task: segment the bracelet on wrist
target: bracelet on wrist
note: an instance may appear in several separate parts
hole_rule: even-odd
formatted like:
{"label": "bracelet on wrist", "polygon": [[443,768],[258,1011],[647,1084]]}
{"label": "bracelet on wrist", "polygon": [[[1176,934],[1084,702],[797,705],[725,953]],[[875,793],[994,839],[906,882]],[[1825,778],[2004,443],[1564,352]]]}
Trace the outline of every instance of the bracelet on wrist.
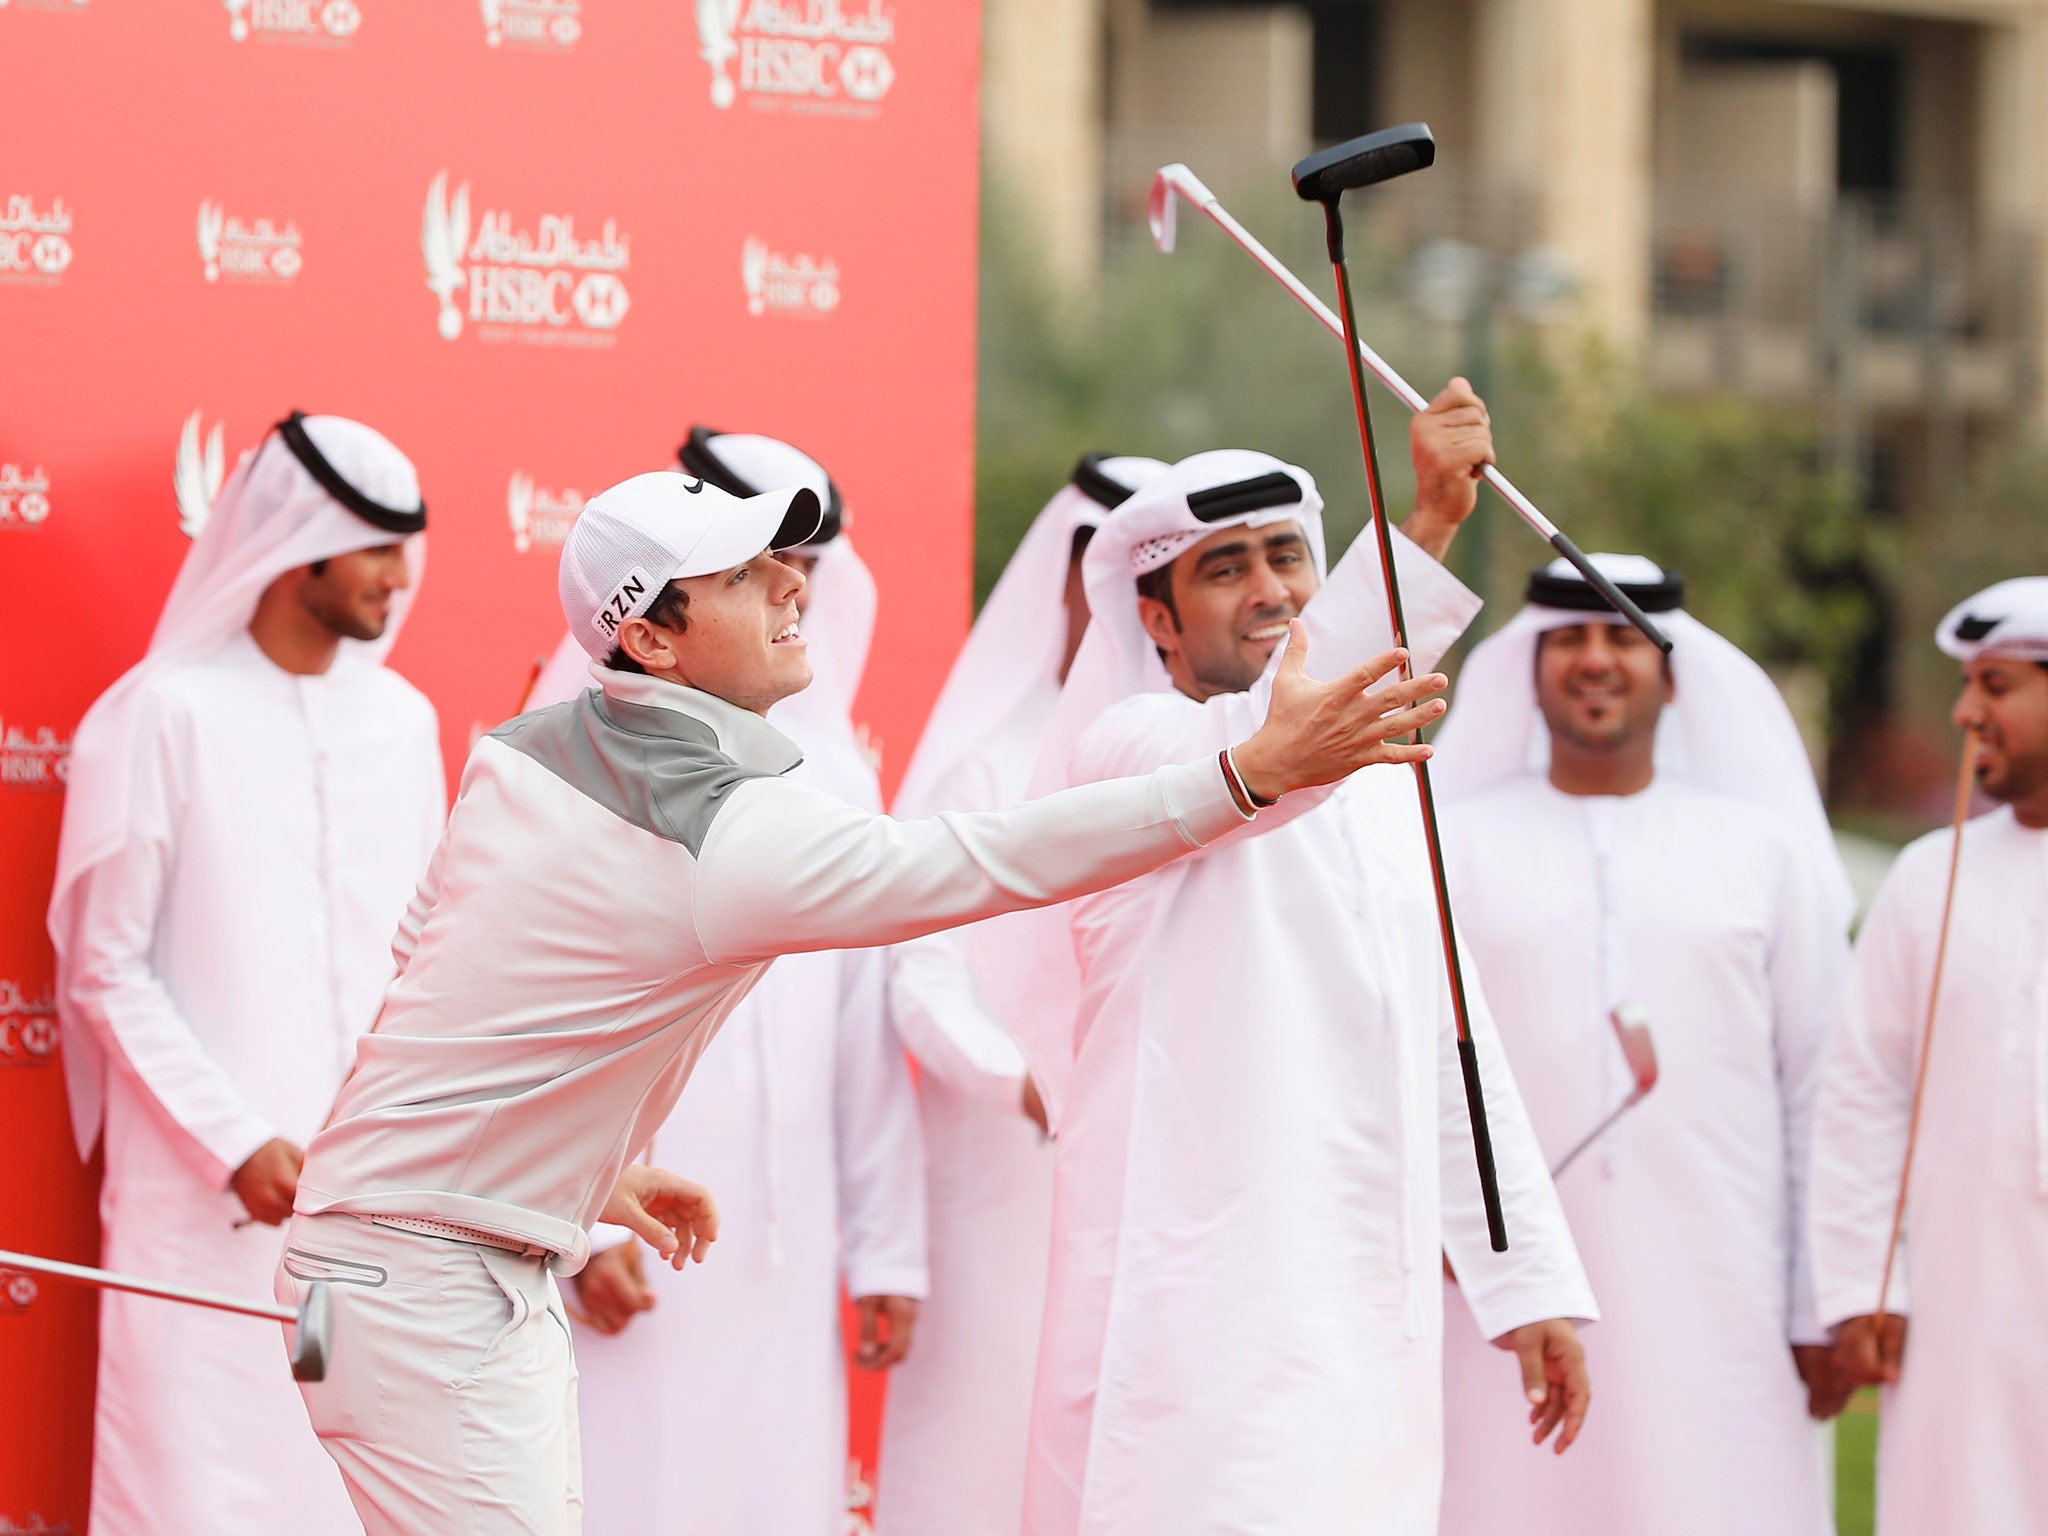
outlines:
{"label": "bracelet on wrist", "polygon": [[1232,749],[1226,747],[1220,755],[1223,771],[1234,796],[1249,814],[1277,803],[1275,798],[1264,798],[1250,790],[1235,762]]}

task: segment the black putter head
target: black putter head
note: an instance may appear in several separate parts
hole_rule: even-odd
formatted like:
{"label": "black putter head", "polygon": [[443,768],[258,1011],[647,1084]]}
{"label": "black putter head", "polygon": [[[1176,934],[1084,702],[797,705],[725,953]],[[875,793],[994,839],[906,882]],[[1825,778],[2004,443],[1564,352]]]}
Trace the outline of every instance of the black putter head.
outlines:
{"label": "black putter head", "polygon": [[1292,177],[1298,196],[1307,201],[1332,202],[1347,190],[1373,185],[1433,165],[1436,145],[1428,125],[1417,122],[1386,129],[1338,144],[1299,161],[1293,168]]}

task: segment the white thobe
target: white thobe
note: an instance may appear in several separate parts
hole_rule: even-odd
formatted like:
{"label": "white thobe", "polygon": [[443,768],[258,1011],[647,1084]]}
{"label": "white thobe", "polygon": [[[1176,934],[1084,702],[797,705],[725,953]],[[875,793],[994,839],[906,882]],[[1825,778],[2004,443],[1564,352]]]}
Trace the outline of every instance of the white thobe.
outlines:
{"label": "white thobe", "polygon": [[[1487,1242],[1412,772],[1394,766],[1364,770],[1320,802],[1307,795],[1157,876],[1075,903],[1072,934],[1083,977],[1073,1071],[1060,1117],[1051,1276],[1032,1425],[1025,1528],[1029,1536],[1234,1535],[1315,1536],[1368,1524],[1377,1536],[1421,1536],[1436,1529],[1441,1448],[1439,1247],[1472,1275],[1487,1331],[1595,1311],[1476,982],[1466,973],[1512,1248],[1495,1256]],[[1251,735],[1265,707],[1261,691],[1195,702],[1176,693],[1140,694],[1106,711],[1076,747],[1075,777],[1089,779],[1210,752]],[[1308,607],[1313,671],[1332,676],[1383,646],[1377,571],[1353,552]],[[1467,592],[1404,544],[1404,585],[1416,666],[1431,665],[1477,608]]]}
{"label": "white thobe", "polygon": [[[251,1224],[227,1184],[235,1169],[273,1136],[304,1146],[323,1122],[393,970],[391,935],[440,833],[446,791],[432,706],[395,673],[345,655],[323,676],[294,676],[274,666],[244,632],[208,658],[168,669],[145,685],[126,841],[117,855],[91,869],[57,942],[66,1019],[91,1030],[105,1060],[103,1264],[115,1270],[265,1301],[282,1248],[282,1228]],[[102,1295],[92,1494],[93,1536],[202,1531],[223,1536],[361,1532],[333,1464],[315,1439],[271,1324],[118,1293]]]}
{"label": "white thobe", "polygon": [[1446,1330],[1445,1536],[1565,1536],[1594,1530],[1676,1536],[1817,1536],[1831,1530],[1820,1429],[1810,1420],[1789,1345],[1825,1341],[1815,1321],[1802,1220],[1812,1105],[1823,1046],[1846,967],[1847,939],[1795,844],[1748,804],[1666,774],[1632,797],[1571,797],[1532,773],[1450,808],[1445,817],[1454,898],[1540,1144],[1553,1164],[1627,1097],[1633,1082],[1607,1018],[1624,1001],[1646,1012],[1661,1071],[1656,1086],[1558,1179],[1558,1191],[1603,1314],[1583,1338],[1595,1401],[1579,1441],[1563,1458],[1531,1445],[1516,1360],[1455,1323]]}
{"label": "white thobe", "polygon": [[[707,1262],[680,1273],[647,1254],[643,1266],[659,1304],[615,1336],[576,1327],[586,1529],[609,1536],[843,1536],[847,1523],[847,1388],[840,1302],[842,1280],[849,1296],[925,1296],[924,1170],[910,1067],[885,1014],[885,951],[873,949],[785,955],[732,1014],[702,1056],[676,1109],[656,1136],[647,1160],[705,1184],[719,1201],[722,1233]],[[791,772],[870,810],[879,807],[872,772],[827,749]]]}
{"label": "white thobe", "polygon": [[[1016,1536],[1021,1521],[1026,1441],[1046,1282],[1053,1187],[1053,1148],[1021,1110],[1026,1060],[978,995],[967,930],[955,930],[896,947],[891,956],[890,995],[893,1021],[920,1066],[918,1101],[926,1152],[931,1294],[920,1312],[915,1350],[892,1374],[882,1435],[876,1511],[877,1536]],[[1030,698],[948,774],[921,811],[1001,809],[1024,800],[1041,733],[1059,696],[1050,684]]]}
{"label": "white thobe", "polygon": [[[1900,1381],[1884,1395],[1878,1466],[1879,1536],[2048,1531],[2048,1329],[2039,1302],[2048,1289],[2048,846],[2048,831],[2025,828],[2006,807],[1966,825],[1903,1237],[1888,1308],[1910,1318]],[[1875,1311],[1926,1017],[1952,841],[1946,829],[1913,842],[1896,861],[1859,934],[1846,1001],[1826,1059],[1816,1117],[1810,1218],[1820,1319],[1828,1325]]]}

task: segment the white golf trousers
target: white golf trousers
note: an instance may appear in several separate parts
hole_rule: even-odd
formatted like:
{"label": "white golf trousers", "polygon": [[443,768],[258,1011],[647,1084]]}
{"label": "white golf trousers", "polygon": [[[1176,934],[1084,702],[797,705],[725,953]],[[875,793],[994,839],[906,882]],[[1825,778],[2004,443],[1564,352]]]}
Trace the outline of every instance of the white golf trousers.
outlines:
{"label": "white golf trousers", "polygon": [[378,1226],[350,1215],[294,1216],[276,1282],[279,1302],[297,1307],[309,1280],[327,1280],[334,1308],[326,1378],[299,1384],[316,1434],[338,1466],[367,1536],[581,1536],[582,1501],[575,1372],[568,1325],[552,1276],[540,1258]]}

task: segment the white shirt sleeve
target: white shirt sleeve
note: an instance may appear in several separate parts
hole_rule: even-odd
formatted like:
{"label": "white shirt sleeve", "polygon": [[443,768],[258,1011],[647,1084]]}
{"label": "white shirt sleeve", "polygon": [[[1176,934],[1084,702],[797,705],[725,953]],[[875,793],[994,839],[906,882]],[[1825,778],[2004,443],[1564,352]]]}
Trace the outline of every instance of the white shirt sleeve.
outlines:
{"label": "white shirt sleeve", "polygon": [[1140,876],[1244,823],[1215,759],[1164,767],[1147,776],[1080,786],[1001,812],[950,813],[911,823],[860,810],[788,778],[757,778],[738,785],[713,820],[699,853],[693,904],[699,942],[713,963],[748,964],[790,953],[891,944],[1006,912],[1059,902]]}
{"label": "white shirt sleeve", "polygon": [[[973,967],[971,938],[967,929],[951,929],[897,945],[888,954],[888,1000],[892,1025],[922,1070],[952,1091],[992,1108],[1021,1113],[1021,1094],[1028,1070],[1025,1058],[983,996]],[[1000,805],[1003,800],[983,762],[971,756],[946,778],[935,797],[936,803],[955,809],[986,809]]]}
{"label": "white shirt sleeve", "polygon": [[924,1071],[954,1091],[990,1107],[1022,1114],[1022,1092],[1028,1069],[1023,1053],[990,1009],[973,975],[971,940],[966,929],[952,929],[900,944],[890,951],[888,984],[891,1018],[897,1033]]}
{"label": "white shirt sleeve", "polygon": [[835,1130],[841,1256],[849,1296],[889,1295],[922,1298],[928,1294],[924,1152],[914,1087],[907,1058],[887,1018],[884,951],[848,951],[839,956],[841,975],[835,1085]]}
{"label": "white shirt sleeve", "polygon": [[156,1109],[195,1168],[214,1186],[225,1189],[235,1171],[278,1131],[252,1107],[227,1072],[212,1058],[153,967],[152,952],[166,875],[173,858],[181,806],[182,758],[192,749],[168,707],[158,706],[139,722],[138,758],[131,784],[128,835],[117,853],[85,872],[71,906],[72,928],[58,940],[58,987],[69,1023],[89,1028],[110,1070],[124,1072]]}
{"label": "white shirt sleeve", "polygon": [[[1818,1323],[1828,1328],[1876,1309],[1908,1132],[1918,1039],[1926,1005],[1924,968],[1917,963],[1922,936],[1915,931],[1914,893],[1930,866],[1908,855],[1894,865],[1858,935],[1840,1011],[1826,1046],[1814,1109],[1807,1196],[1807,1221]],[[1886,1307],[1895,1314],[1909,1311],[1907,1244],[1903,1236]]]}
{"label": "white shirt sleeve", "polygon": [[1787,840],[1785,877],[1768,967],[1772,993],[1773,1029],[1786,1141],[1790,1254],[1788,1332],[1790,1344],[1815,1344],[1828,1342],[1817,1315],[1807,1217],[1814,1108],[1830,1026],[1840,1006],[1849,953],[1847,934],[1836,930],[1819,879]]}
{"label": "white shirt sleeve", "polygon": [[1493,1341],[1528,1323],[1557,1318],[1586,1322],[1598,1320],[1599,1312],[1539,1144],[1530,1123],[1470,955],[1461,947],[1463,975],[1509,1245],[1505,1253],[1492,1251],[1483,1204],[1455,1024],[1447,987],[1441,994],[1438,1061],[1439,1149],[1443,1212],[1442,1239],[1459,1287],[1484,1335]]}

